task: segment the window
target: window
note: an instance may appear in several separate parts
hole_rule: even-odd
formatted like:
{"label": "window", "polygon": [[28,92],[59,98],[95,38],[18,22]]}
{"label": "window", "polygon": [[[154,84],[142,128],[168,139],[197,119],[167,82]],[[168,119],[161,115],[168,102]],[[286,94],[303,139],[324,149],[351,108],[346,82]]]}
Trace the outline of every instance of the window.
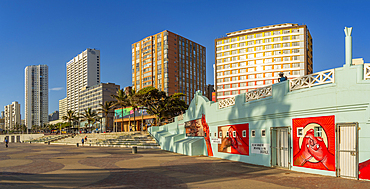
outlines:
{"label": "window", "polygon": [[283,57],[283,61],[290,61],[290,57]]}
{"label": "window", "polygon": [[249,54],[248,56],[249,60],[250,58],[254,58],[254,54]]}
{"label": "window", "polygon": [[290,37],[289,36],[285,36],[284,38],[283,36],[283,41],[290,40]]}
{"label": "window", "polygon": [[262,59],[260,60],[256,60],[256,64],[263,64],[263,60]]}
{"label": "window", "polygon": [[254,86],[255,84],[255,82],[248,82],[248,86]]}
{"label": "window", "polygon": [[254,79],[255,77],[255,75],[248,75],[248,79]]}
{"label": "window", "polygon": [[238,67],[238,64],[236,63],[234,63],[230,66],[233,68]]}
{"label": "window", "polygon": [[241,36],[240,38],[239,36],[239,40],[245,40],[245,36]]}
{"label": "window", "polygon": [[279,31],[273,31],[273,35],[278,35],[282,32]]}
{"label": "window", "polygon": [[232,61],[234,61],[238,60],[237,57],[232,57]]}
{"label": "window", "polygon": [[[281,65],[274,65],[274,69],[281,69]],[[279,73],[278,72],[274,75],[277,76],[278,76]]]}
{"label": "window", "polygon": [[220,57],[222,56],[222,53],[216,53],[218,54],[215,56]]}
{"label": "window", "polygon": [[237,54],[237,50],[234,50],[232,51],[231,52],[232,55]]}
{"label": "window", "polygon": [[217,45],[221,45],[222,43],[221,39],[220,41],[217,41]]}
{"label": "window", "polygon": [[254,61],[252,60],[253,61],[248,61],[248,65],[254,65]]}
{"label": "window", "polygon": [[274,55],[280,55],[281,53],[281,51],[274,51]]}
{"label": "window", "polygon": [[293,53],[299,53],[300,52],[299,49],[293,49]]}
{"label": "window", "polygon": [[266,135],[266,131],[267,130],[263,129],[261,131],[261,137],[265,137]]}
{"label": "window", "polygon": [[232,88],[238,88],[238,84],[232,84]]}
{"label": "window", "polygon": [[283,68],[290,68],[290,64],[285,64],[284,63]]}
{"label": "window", "polygon": [[271,45],[265,45],[264,48],[265,46],[265,50],[270,49],[271,49]]}
{"label": "window", "polygon": [[238,79],[237,75],[236,77],[232,77],[232,81],[237,81]]}
{"label": "window", "polygon": [[232,93],[230,94],[234,95],[238,95],[238,91],[232,91]]}
{"label": "window", "polygon": [[272,61],[272,59],[265,59],[265,63],[271,63]]}
{"label": "window", "polygon": [[272,52],[265,52],[265,56],[271,56],[272,54]]}
{"label": "window", "polygon": [[246,80],[246,76],[240,76],[240,80]]}
{"label": "window", "polygon": [[271,36],[271,32],[266,32],[265,31],[264,36]]}
{"label": "window", "polygon": [[254,50],[254,48],[252,47],[250,48],[248,48],[248,52],[253,52]]}
{"label": "window", "polygon": [[262,44],[262,40],[256,40],[255,44]]}
{"label": "window", "polygon": [[246,73],[246,69],[240,69],[240,73]]}
{"label": "window", "polygon": [[274,62],[281,62],[281,58],[274,58]]}
{"label": "window", "polygon": [[231,48],[236,48],[237,46],[237,44],[233,44],[232,43]]}
{"label": "window", "polygon": [[265,70],[272,70],[272,66],[265,66]]}
{"label": "window", "polygon": [[263,74],[257,74],[257,78],[263,78]]}
{"label": "window", "polygon": [[228,58],[224,58],[224,62],[229,62],[231,60]]}
{"label": "window", "polygon": [[227,95],[230,95],[230,91],[226,91],[225,93],[225,97]]}
{"label": "window", "polygon": [[299,39],[299,36],[292,36],[292,38],[293,40],[298,39]]}
{"label": "window", "polygon": [[254,72],[254,68],[248,68],[248,72]]}
{"label": "window", "polygon": [[224,69],[227,69],[231,67],[229,66],[231,65],[227,64],[225,66],[224,64]]}
{"label": "window", "polygon": [[243,47],[247,45],[246,44],[244,41],[243,43],[239,43],[239,47]]}
{"label": "window", "polygon": [[222,79],[217,79],[217,83],[222,83],[223,82]]}
{"label": "window", "polygon": [[293,71],[293,75],[300,75],[300,71]]}
{"label": "window", "polygon": [[240,48],[239,53],[246,53],[246,49],[241,49]]}
{"label": "window", "polygon": [[257,82],[257,86],[263,85],[263,81],[257,81],[256,84]]}
{"label": "window", "polygon": [[263,50],[262,46],[257,46],[256,48],[256,52],[257,51]]}
{"label": "window", "polygon": [[294,29],[293,28],[292,33],[299,33],[299,29]]}
{"label": "window", "polygon": [[268,77],[272,77],[272,73],[265,73],[265,77],[268,78]]}
{"label": "window", "polygon": [[263,57],[263,53],[258,53],[257,52],[256,57]]}
{"label": "window", "polygon": [[294,68],[299,68],[300,66],[300,64],[298,63],[293,63],[292,66]]}
{"label": "window", "polygon": [[232,74],[237,74],[238,72],[238,70],[232,70]]}
{"label": "window", "polygon": [[224,78],[224,82],[229,82],[230,80],[230,78]]}
{"label": "window", "polygon": [[254,45],[254,41],[248,41],[247,44],[250,45]]}
{"label": "window", "polygon": [[290,54],[290,50],[283,50],[283,54]]}
{"label": "window", "polygon": [[230,75],[230,72],[229,71],[225,71],[224,74],[225,75]]}
{"label": "window", "polygon": [[224,45],[224,50],[226,50],[230,48],[229,44],[228,46],[227,44],[225,47]]}
{"label": "window", "polygon": [[273,47],[276,48],[280,48],[282,46],[279,44],[274,44]]}
{"label": "window", "polygon": [[232,37],[231,42],[236,42],[237,40],[237,38],[233,38]]}
{"label": "window", "polygon": [[252,130],[251,133],[251,137],[255,137],[255,130]]}
{"label": "window", "polygon": [[283,30],[283,34],[289,34],[290,32],[290,30]]}
{"label": "window", "polygon": [[242,67],[246,66],[246,62],[241,62],[240,65],[240,67]]}
{"label": "window", "polygon": [[272,80],[267,80],[266,79],[265,84],[268,85],[272,84]]}
{"label": "window", "polygon": [[253,39],[255,37],[253,35],[249,35],[248,34],[247,39]]}
{"label": "window", "polygon": [[226,89],[230,88],[230,84],[226,84],[225,86],[224,84],[224,89]]}
{"label": "window", "polygon": [[290,47],[290,43],[283,43],[283,47]]}
{"label": "window", "polygon": [[282,39],[280,37],[276,37],[272,39],[274,39],[274,42],[280,41]]}
{"label": "window", "polygon": [[299,46],[299,42],[294,42],[293,41],[292,46]]}
{"label": "window", "polygon": [[246,83],[240,83],[240,87],[245,87],[246,85]]}
{"label": "window", "polygon": [[229,43],[229,39],[225,39],[224,42],[224,44]]}

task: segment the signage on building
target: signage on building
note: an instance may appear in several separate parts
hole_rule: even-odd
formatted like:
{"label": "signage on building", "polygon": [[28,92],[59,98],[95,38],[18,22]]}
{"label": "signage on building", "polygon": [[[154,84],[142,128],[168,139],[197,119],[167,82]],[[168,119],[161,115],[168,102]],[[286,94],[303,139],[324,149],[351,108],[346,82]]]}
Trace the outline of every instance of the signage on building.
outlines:
{"label": "signage on building", "polygon": [[212,143],[221,144],[221,139],[219,138],[211,138],[211,141]]}
{"label": "signage on building", "polygon": [[215,102],[216,102],[216,93],[214,92],[212,92],[212,101]]}
{"label": "signage on building", "polygon": [[251,143],[251,153],[258,154],[269,154],[269,148],[270,148],[269,144],[259,143]]}

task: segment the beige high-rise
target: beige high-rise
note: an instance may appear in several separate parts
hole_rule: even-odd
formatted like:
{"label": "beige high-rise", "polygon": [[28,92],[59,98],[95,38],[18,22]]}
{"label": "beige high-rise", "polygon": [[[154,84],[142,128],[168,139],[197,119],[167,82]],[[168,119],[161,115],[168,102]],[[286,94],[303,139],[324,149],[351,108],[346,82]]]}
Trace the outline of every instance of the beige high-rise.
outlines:
{"label": "beige high-rise", "polygon": [[313,67],[312,38],[308,30],[306,25],[300,25],[287,23],[254,28],[228,33],[226,37],[215,39],[215,60],[216,64],[215,69],[215,85],[217,100],[231,97],[251,90],[273,84],[278,82],[278,73],[283,72],[288,79],[298,77],[312,73]]}
{"label": "beige high-rise", "polygon": [[79,112],[79,94],[80,90],[84,87],[92,86],[100,83],[100,50],[92,49],[87,48],[86,50],[72,59],[66,64],[67,68],[67,111],[71,110],[77,113]]}
{"label": "beige high-rise", "polygon": [[150,86],[152,86],[160,90],[164,91],[169,95],[180,92],[186,94],[184,99],[186,103],[190,103],[196,91],[199,90],[204,94],[206,87],[206,48],[201,45],[172,32],[166,30],[147,37],[133,44],[132,45],[132,85],[135,90],[138,90]]}
{"label": "beige high-rise", "polygon": [[21,125],[21,119],[20,108],[20,104],[16,101],[14,102],[12,102],[12,104],[5,106],[4,107],[4,126],[6,130],[12,130],[14,129],[16,125]]}

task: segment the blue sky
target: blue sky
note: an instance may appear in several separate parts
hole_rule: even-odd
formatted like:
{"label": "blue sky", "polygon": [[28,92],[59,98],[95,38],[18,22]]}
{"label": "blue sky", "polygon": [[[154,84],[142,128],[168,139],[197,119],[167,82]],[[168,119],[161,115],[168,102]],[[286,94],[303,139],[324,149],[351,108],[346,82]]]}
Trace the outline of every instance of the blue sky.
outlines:
{"label": "blue sky", "polygon": [[58,110],[58,101],[66,96],[66,62],[87,48],[98,48],[101,52],[101,82],[114,82],[124,87],[131,84],[131,44],[145,37],[166,29],[179,34],[203,45],[207,48],[207,83],[213,83],[214,39],[233,31],[262,26],[283,23],[291,23],[306,24],[313,38],[314,72],[342,66],[344,62],[344,27],[349,26],[354,28],[352,33],[354,49],[353,54],[354,58],[363,57],[366,62],[370,62],[370,38],[368,33],[370,29],[368,8],[370,1],[305,1],[301,0],[287,1],[226,1],[176,0],[130,1],[60,0],[36,1],[0,0],[0,79],[1,83],[0,92],[0,111],[6,105],[16,100],[21,104],[23,120],[24,116],[24,68],[29,65],[45,64],[49,66],[49,113]]}

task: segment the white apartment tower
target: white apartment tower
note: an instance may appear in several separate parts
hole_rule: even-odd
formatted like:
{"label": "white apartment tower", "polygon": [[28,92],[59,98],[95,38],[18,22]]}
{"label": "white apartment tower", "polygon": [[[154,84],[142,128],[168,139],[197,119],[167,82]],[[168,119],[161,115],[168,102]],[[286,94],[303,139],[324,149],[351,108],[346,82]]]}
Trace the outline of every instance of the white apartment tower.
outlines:
{"label": "white apartment tower", "polygon": [[59,119],[62,119],[63,116],[67,116],[67,98],[62,98],[64,99],[59,100]]}
{"label": "white apartment tower", "polygon": [[33,65],[25,67],[25,123],[28,129],[31,129],[33,125],[41,126],[48,123],[48,65]]}
{"label": "white apartment tower", "polygon": [[20,105],[17,101],[13,102],[12,103],[12,104],[5,106],[4,107],[4,124],[5,128],[3,129],[9,130],[13,130],[16,125],[20,125],[21,123]]}
{"label": "white apartment tower", "polygon": [[262,87],[273,84],[278,82],[278,75],[281,71],[289,79],[313,73],[313,67],[312,38],[308,30],[306,25],[302,25],[286,23],[281,24],[259,27],[228,33],[226,37],[216,39],[215,58],[216,63],[215,68],[215,85],[217,100],[224,99]]}
{"label": "white apartment tower", "polygon": [[67,68],[67,111],[71,110],[77,113],[79,112],[79,93],[82,87],[87,87],[92,86],[100,83],[100,50],[92,49],[87,48],[86,50],[72,59],[66,64]]}

